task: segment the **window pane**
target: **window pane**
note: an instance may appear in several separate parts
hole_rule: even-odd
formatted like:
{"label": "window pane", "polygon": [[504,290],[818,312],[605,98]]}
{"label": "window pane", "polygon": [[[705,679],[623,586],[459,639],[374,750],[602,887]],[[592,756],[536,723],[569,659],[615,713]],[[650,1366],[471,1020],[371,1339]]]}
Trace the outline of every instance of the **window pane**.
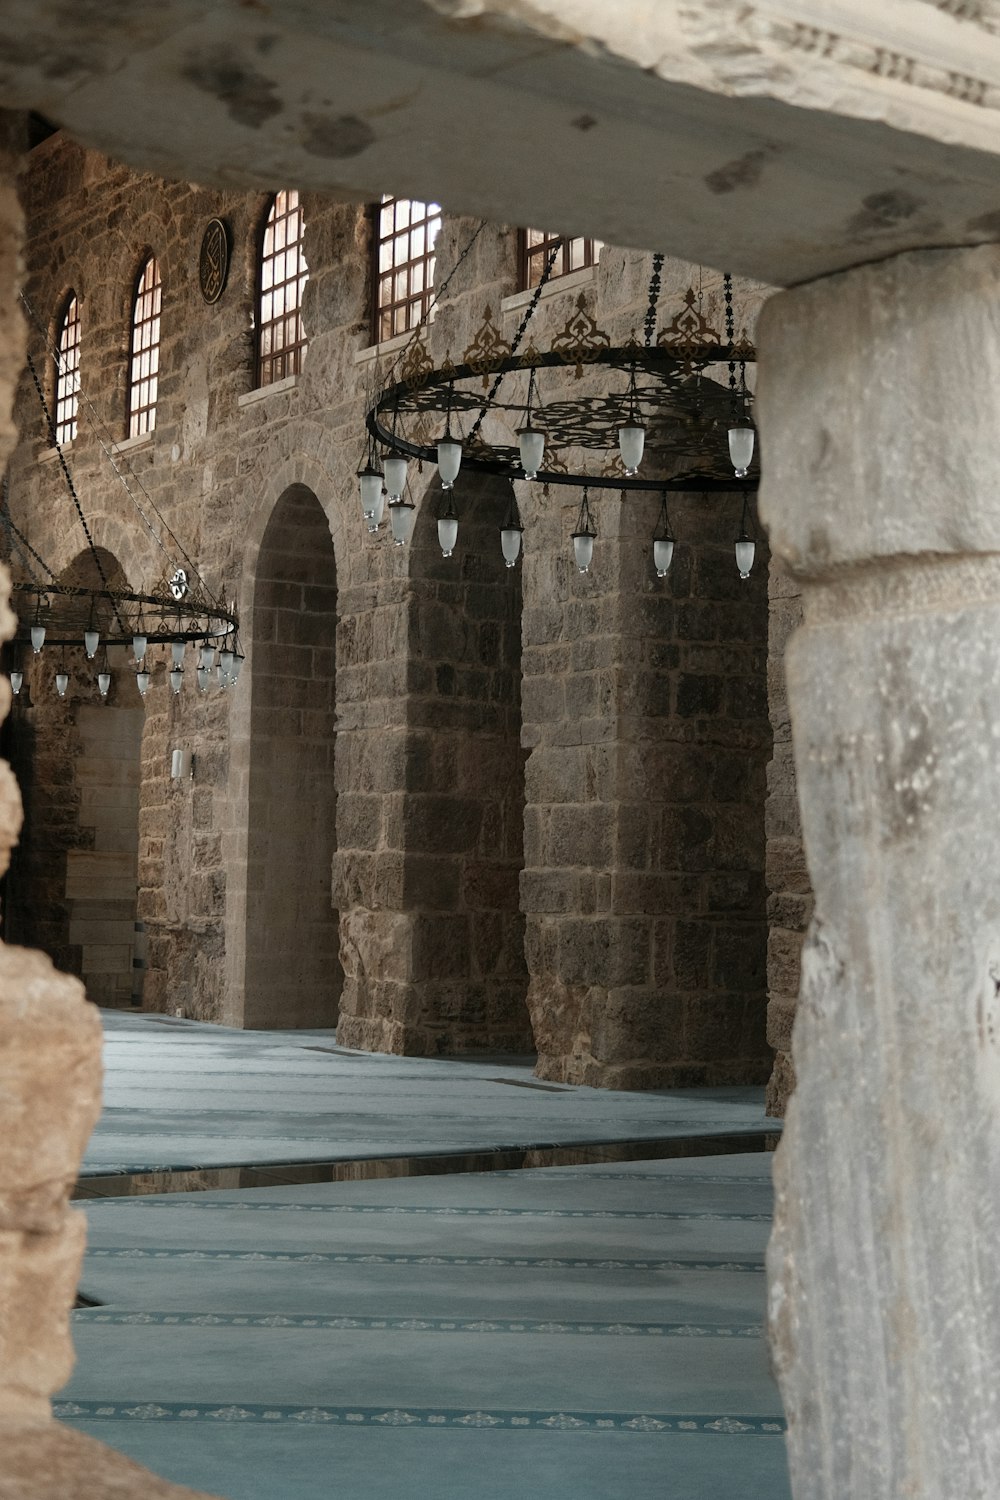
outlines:
{"label": "window pane", "polygon": [[265,385],[299,369],[306,342],[299,310],[309,272],[302,246],[304,220],[296,190],[277,193],[271,208],[263,241],[264,247],[260,268],[259,290],[258,384]]}

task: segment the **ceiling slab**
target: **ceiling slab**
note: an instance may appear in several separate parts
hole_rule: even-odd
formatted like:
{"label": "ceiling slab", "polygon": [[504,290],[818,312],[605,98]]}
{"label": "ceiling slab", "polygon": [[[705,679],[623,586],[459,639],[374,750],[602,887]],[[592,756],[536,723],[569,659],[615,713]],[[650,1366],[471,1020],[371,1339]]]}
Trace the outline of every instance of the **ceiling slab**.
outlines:
{"label": "ceiling slab", "polygon": [[161,175],[223,186],[320,188],[358,200],[389,191],[442,202],[450,211],[594,235],[614,243],[661,250],[783,286],[910,248],[1000,240],[1000,5],[997,0],[834,0],[749,4],[726,0],[212,0],[0,0],[0,105],[39,110],[85,142]]}

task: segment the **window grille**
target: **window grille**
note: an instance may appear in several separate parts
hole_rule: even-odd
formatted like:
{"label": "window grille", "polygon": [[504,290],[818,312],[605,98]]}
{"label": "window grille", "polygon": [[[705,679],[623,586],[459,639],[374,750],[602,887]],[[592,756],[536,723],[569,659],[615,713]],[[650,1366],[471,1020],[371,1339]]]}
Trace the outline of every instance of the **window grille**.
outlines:
{"label": "window grille", "polygon": [[77,424],[80,382],[81,332],[78,302],[75,292],[71,292],[67,298],[58,331],[57,344],[58,355],[55,373],[55,430],[57,443],[73,442],[77,434]]}
{"label": "window grille", "polygon": [[553,232],[527,229],[520,232],[520,254],[521,290],[529,289],[538,285],[552,250],[561,239],[562,244],[551,274],[552,279],[598,263],[603,241],[579,237],[567,239]]}
{"label": "window grille", "polygon": [[309,272],[303,251],[304,220],[297,190],[277,192],[268,214],[263,235],[260,269],[259,323],[257,377],[257,386],[265,386],[300,372],[307,344],[301,316],[301,304]]}
{"label": "window grille", "polygon": [[152,431],[155,427],[158,380],[162,284],[157,260],[151,255],[145,263],[137,279],[133,304],[128,407],[128,437],[134,437]]}
{"label": "window grille", "polygon": [[434,245],[442,221],[440,205],[387,196],[375,207],[375,257],[374,340],[380,342],[413,329],[426,318],[432,301],[435,260]]}

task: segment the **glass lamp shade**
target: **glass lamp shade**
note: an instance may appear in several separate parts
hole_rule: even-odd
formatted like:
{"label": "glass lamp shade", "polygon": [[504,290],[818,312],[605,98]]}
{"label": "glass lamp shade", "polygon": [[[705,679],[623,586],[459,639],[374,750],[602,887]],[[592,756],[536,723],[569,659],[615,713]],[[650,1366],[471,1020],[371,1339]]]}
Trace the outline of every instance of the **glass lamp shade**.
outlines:
{"label": "glass lamp shade", "polygon": [[108,671],[103,671],[97,674],[98,687],[102,698],[106,698],[111,684],[111,673]]}
{"label": "glass lamp shade", "polygon": [[523,527],[508,527],[501,528],[501,546],[507,568],[513,568],[516,564],[521,548]]}
{"label": "glass lamp shade", "polygon": [[203,693],[207,691],[209,687],[211,678],[210,668],[201,666],[197,670],[197,681],[199,690]]}
{"label": "glass lamp shade", "polygon": [[744,580],[748,578],[754,561],[755,553],[755,542],[751,539],[738,539],[735,544],[735,551],[736,561],[740,576]]}
{"label": "glass lamp shade", "polygon": [[384,459],[384,477],[385,487],[391,500],[399,500],[405,488],[407,471],[407,460],[399,456],[391,456]]}
{"label": "glass lamp shade", "polygon": [[518,432],[521,465],[526,477],[530,479],[535,479],[542,462],[545,444],[545,437],[543,433],[527,426]]}
{"label": "glass lamp shade", "polygon": [[666,576],[672,560],[675,544],[673,538],[655,538],[653,544],[653,556],[657,577],[662,578]]}
{"label": "glass lamp shade", "polygon": [[176,640],[171,643],[172,661],[175,667],[182,667],[185,646],[185,642],[182,640]]}
{"label": "glass lamp shade", "polygon": [[215,650],[215,646],[206,642],[200,647],[199,656],[199,669],[209,670],[214,665]]}
{"label": "glass lamp shade", "polygon": [[136,663],[141,662],[145,654],[147,646],[147,636],[143,633],[133,634],[132,647]]}
{"label": "glass lamp shade", "polygon": [[218,688],[225,688],[227,681],[227,675],[220,661],[216,667],[216,680]]}
{"label": "glass lamp shade", "polygon": [[456,517],[442,517],[437,521],[438,534],[442,555],[446,558],[451,557],[457,541],[458,531],[458,521]]}
{"label": "glass lamp shade", "polygon": [[150,673],[145,670],[141,670],[136,673],[136,684],[140,695],[144,698],[148,690],[150,681]]}
{"label": "glass lamp shade", "polygon": [[183,682],[183,669],[177,665],[170,671],[169,676],[170,685],[172,690],[175,695],[180,693]]}
{"label": "glass lamp shade", "polygon": [[57,693],[60,698],[64,697],[68,688],[69,676],[65,671],[58,671],[55,676],[55,685]]}
{"label": "glass lamp shade", "polygon": [[219,663],[225,676],[229,676],[232,670],[234,659],[234,653],[232,648],[228,647],[220,650]]}
{"label": "glass lamp shade", "polygon": [[383,518],[386,495],[384,487],[380,492],[375,501],[374,508],[371,514],[368,518],[368,529],[371,534],[376,533]]}
{"label": "glass lamp shade", "polygon": [[389,512],[393,538],[397,546],[403,546],[408,543],[412,534],[415,518],[415,507],[411,503],[396,499],[390,501]]}
{"label": "glass lamp shade", "polygon": [[232,682],[235,684],[238,680],[245,657],[236,651],[233,656],[233,660],[230,674]]}
{"label": "glass lamp shade", "polygon": [[42,650],[44,644],[46,629],[44,625],[33,625],[30,630],[31,644],[36,655]]}
{"label": "glass lamp shade", "polygon": [[10,683],[13,694],[19,694],[23,683],[23,674],[20,670],[15,670],[10,673]]}
{"label": "glass lamp shade", "polygon": [[452,488],[461,466],[462,456],[462,445],[458,440],[451,437],[444,437],[437,444],[438,465],[439,473],[443,488],[447,490]]}
{"label": "glass lamp shade", "polygon": [[638,423],[631,421],[619,429],[619,448],[627,475],[631,476],[637,473],[644,452],[645,429]]}
{"label": "glass lamp shade", "polygon": [[737,478],[745,478],[754,454],[755,432],[754,426],[735,426],[728,429],[728,440],[730,456]]}
{"label": "glass lamp shade", "polygon": [[96,654],[100,641],[99,631],[95,629],[87,629],[84,634],[85,653],[88,659],[92,659]]}
{"label": "glass lamp shade", "polygon": [[588,572],[593,558],[594,535],[590,533],[573,533],[574,553],[577,567],[582,574]]}
{"label": "glass lamp shade", "polygon": [[362,511],[366,519],[371,519],[377,507],[381,516],[381,499],[383,492],[383,482],[382,475],[370,468],[360,473],[359,477]]}

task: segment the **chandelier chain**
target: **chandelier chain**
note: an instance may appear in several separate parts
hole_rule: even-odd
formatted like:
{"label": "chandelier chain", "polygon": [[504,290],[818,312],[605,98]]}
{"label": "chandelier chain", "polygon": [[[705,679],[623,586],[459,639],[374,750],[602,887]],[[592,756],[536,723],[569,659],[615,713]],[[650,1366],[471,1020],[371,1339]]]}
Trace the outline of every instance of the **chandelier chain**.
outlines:
{"label": "chandelier chain", "polygon": [[104,589],[111,601],[116,620],[120,629],[124,630],[124,626],[108,582],[100,556],[95,544],[61,445],[58,438],[56,426],[50,411],[30,350],[27,354],[28,366],[42,409],[51,439],[56,451],[65,480]]}
{"label": "chandelier chain", "polygon": [[652,271],[649,286],[648,305],[644,320],[644,343],[646,348],[650,348],[654,337],[657,311],[661,286],[661,277],[665,256],[664,252],[658,252],[653,255]]}
{"label": "chandelier chain", "polygon": [[[458,271],[473,249],[479,237],[487,226],[489,220],[483,219],[479,223],[460,255],[440,286],[436,288],[430,301],[426,312],[413,329],[410,337],[386,369],[385,377],[381,384],[383,389],[389,384],[397,369],[418,341],[425,323],[429,325],[430,316],[450,285]],[[366,444],[374,454],[374,437],[368,437]],[[363,446],[358,462],[359,465],[366,450]],[[377,390],[379,382],[375,382]]]}
{"label": "chandelier chain", "polygon": [[42,557],[34,548],[14,522],[9,509],[9,475],[5,475],[0,496],[0,519],[7,533],[12,549],[20,553],[23,562],[27,571],[35,583],[40,585],[40,580],[34,576],[29,560],[29,556],[35,560],[43,571],[48,574],[51,581],[56,583],[56,576]]}
{"label": "chandelier chain", "polygon": [[[117,442],[82,386],[78,385],[77,392],[82,401],[87,419],[101,449],[126,492],[148,533],[168,561],[175,562],[174,558],[140,504],[118,460]],[[158,522],[197,581],[203,594],[214,603],[221,602],[208,586],[195,565],[159,510],[139,476],[126,457],[125,463],[132,478],[141,491]],[[36,328],[41,335],[47,351],[57,367],[61,369],[62,362],[59,351],[54,347],[33,306],[22,290],[19,296]],[[51,422],[43,395],[36,378],[35,382],[51,432]]]}
{"label": "chandelier chain", "polygon": [[[508,358],[512,359],[516,353],[538,304],[544,288],[551,276],[557,257],[561,251],[563,243],[561,239],[556,241],[552,248],[538,284],[522,318],[516,333],[511,343]],[[472,441],[478,434],[487,411],[492,404],[502,382],[505,372],[501,371],[496,377],[476,420],[467,437],[467,441]]]}

